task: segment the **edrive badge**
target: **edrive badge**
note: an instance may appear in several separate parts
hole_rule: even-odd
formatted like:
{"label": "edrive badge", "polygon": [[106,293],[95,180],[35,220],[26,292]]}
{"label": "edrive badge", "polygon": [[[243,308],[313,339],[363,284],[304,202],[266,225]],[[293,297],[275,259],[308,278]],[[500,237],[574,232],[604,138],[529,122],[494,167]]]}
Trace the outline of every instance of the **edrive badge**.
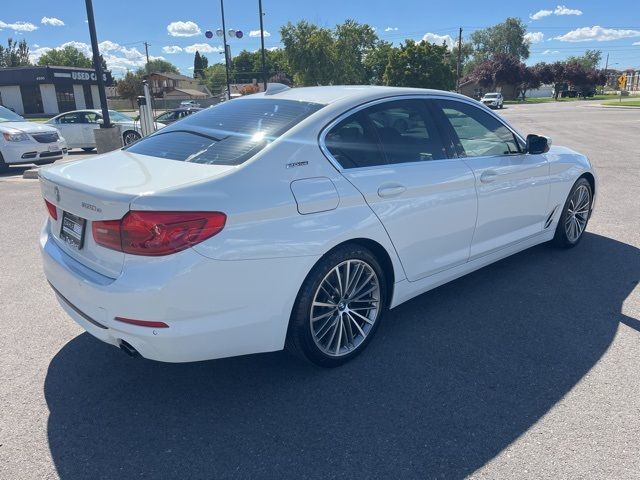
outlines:
{"label": "edrive badge", "polygon": [[59,204],[61,197],[60,192],[58,187],[56,185],[54,188],[55,198],[56,196],[56,200]]}

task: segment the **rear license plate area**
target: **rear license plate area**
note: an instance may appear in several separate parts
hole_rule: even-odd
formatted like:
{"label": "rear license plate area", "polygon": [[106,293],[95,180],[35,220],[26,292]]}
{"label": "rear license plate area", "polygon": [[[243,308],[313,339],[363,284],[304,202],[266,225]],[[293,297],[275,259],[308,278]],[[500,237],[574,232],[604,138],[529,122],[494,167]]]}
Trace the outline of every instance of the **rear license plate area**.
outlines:
{"label": "rear license plate area", "polygon": [[61,225],[60,238],[68,245],[78,250],[83,247],[86,223],[86,219],[79,217],[68,212],[63,212]]}

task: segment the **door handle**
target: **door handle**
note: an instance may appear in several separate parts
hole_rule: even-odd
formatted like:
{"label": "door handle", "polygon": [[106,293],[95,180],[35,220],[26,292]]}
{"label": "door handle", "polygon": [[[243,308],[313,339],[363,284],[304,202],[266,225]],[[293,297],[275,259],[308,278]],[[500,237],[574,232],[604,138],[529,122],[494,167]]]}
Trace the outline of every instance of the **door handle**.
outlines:
{"label": "door handle", "polygon": [[402,185],[398,184],[394,184],[392,185],[384,185],[379,187],[378,192],[378,196],[384,198],[392,197],[397,196],[401,194],[406,191],[406,187]]}
{"label": "door handle", "polygon": [[489,183],[494,181],[498,175],[496,171],[490,170],[486,170],[481,174],[480,179],[481,183]]}

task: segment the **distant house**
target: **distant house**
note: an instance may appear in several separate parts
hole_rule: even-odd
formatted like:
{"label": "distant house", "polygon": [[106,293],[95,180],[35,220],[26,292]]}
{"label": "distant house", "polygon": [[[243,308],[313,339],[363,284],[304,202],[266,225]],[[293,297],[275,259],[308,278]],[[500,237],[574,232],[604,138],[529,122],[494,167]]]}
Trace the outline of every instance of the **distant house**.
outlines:
{"label": "distant house", "polygon": [[178,74],[163,72],[155,72],[145,76],[151,86],[153,97],[160,98],[181,100],[202,99],[212,97],[211,93],[205,85],[201,84],[199,80],[186,76]]}

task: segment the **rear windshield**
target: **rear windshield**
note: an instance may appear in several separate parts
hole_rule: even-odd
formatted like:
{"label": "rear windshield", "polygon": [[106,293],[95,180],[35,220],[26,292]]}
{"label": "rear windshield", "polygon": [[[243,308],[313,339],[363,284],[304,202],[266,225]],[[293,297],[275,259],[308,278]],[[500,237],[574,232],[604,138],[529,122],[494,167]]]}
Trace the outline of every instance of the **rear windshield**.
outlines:
{"label": "rear windshield", "polygon": [[174,125],[169,126],[127,148],[130,152],[174,160],[205,164],[238,165],[250,158],[272,141],[280,136],[308,116],[322,108],[321,104],[288,100],[262,98],[258,99],[232,100],[190,115]]}

